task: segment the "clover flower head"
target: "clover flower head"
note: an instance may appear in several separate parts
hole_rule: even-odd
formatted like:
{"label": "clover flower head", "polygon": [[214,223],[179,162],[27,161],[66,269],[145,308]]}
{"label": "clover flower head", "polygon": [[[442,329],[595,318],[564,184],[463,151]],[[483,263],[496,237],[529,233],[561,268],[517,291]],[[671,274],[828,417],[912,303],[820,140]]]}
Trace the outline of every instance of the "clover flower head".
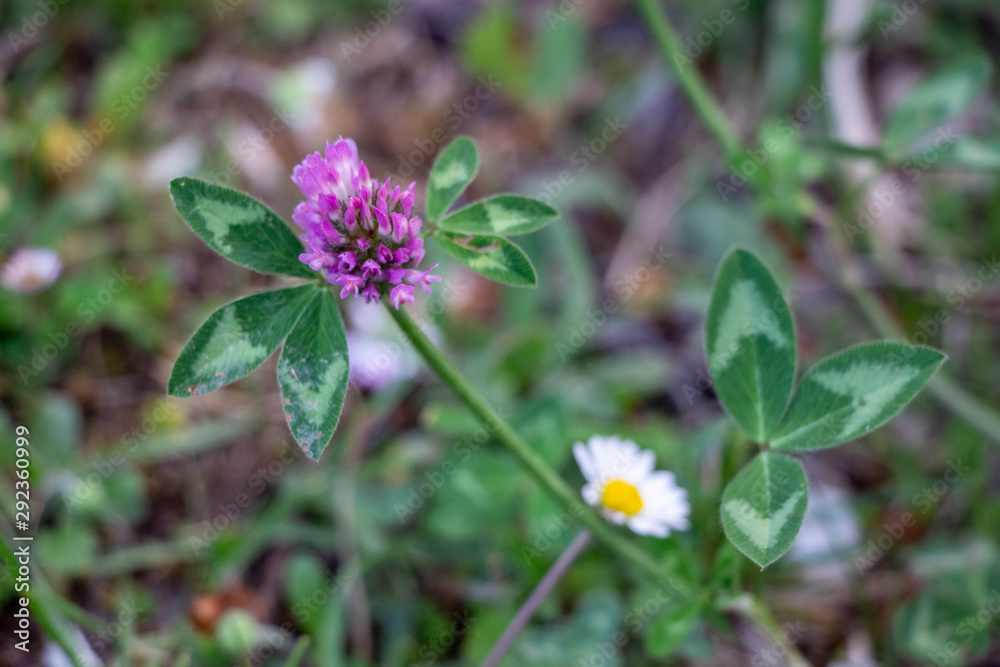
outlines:
{"label": "clover flower head", "polygon": [[341,137],[337,142],[327,144],[325,154],[313,153],[294,169],[291,178],[307,199],[296,206],[292,218],[306,233],[301,237],[308,249],[299,258],[313,270],[323,272],[329,282],[341,286],[340,297],[363,297],[368,302],[378,302],[384,289],[390,289],[390,303],[398,309],[402,304],[414,302],[414,287],[418,286],[429,293],[431,284],[442,279],[429,273],[436,265],[422,272],[417,268],[425,255],[423,240],[419,235],[423,221],[413,215],[415,201],[414,182],[404,190],[397,186],[390,188],[389,178],[382,181],[372,178],[368,169],[360,159],[355,141]]}
{"label": "clover flower head", "polygon": [[615,523],[625,525],[638,534],[666,538],[672,530],[686,530],[689,526],[688,517],[690,510],[686,490],[677,486],[673,473],[655,470],[655,455],[651,450],[641,450],[635,442],[615,436],[594,435],[585,444],[578,442],[573,447],[574,456],[587,482],[581,493],[586,503],[599,508],[602,516]]}
{"label": "clover flower head", "polygon": [[36,293],[51,285],[57,280],[63,265],[54,250],[43,248],[20,248],[11,255],[0,273],[0,285],[11,291],[27,294]]}

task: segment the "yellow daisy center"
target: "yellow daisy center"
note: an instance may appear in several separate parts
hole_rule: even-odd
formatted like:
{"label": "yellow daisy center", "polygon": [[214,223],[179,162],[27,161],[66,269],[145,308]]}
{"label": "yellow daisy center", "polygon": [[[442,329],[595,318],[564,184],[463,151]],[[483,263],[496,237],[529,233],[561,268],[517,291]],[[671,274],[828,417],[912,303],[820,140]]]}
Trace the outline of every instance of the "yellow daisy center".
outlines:
{"label": "yellow daisy center", "polygon": [[642,509],[643,503],[640,495],[635,486],[620,480],[613,480],[604,487],[602,498],[602,503],[606,508],[624,513],[629,516],[635,515]]}

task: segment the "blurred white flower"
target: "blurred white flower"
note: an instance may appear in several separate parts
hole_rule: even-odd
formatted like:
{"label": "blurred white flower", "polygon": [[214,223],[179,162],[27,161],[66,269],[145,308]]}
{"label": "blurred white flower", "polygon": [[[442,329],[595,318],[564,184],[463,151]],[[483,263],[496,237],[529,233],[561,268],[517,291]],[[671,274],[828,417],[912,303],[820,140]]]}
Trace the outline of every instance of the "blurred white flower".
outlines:
{"label": "blurred white flower", "polygon": [[57,254],[52,249],[38,248],[21,248],[14,252],[9,258],[0,274],[0,285],[11,291],[27,294],[38,292],[54,283],[61,272],[62,264]]}
{"label": "blurred white flower", "polygon": [[323,136],[329,132],[325,125],[328,118],[326,108],[332,98],[338,79],[338,70],[332,62],[323,58],[309,58],[285,69],[272,83],[270,97],[277,108],[283,110],[283,120],[297,132],[302,133],[308,138],[314,135]]}
{"label": "blurred white flower", "polygon": [[849,495],[837,487],[819,483],[811,486],[809,503],[800,530],[791,548],[791,556],[795,559],[806,561],[811,560],[835,559],[858,548],[861,538],[861,531],[856,514],[852,507]]}
{"label": "blurred white flower", "polygon": [[824,483],[811,484],[809,501],[802,525],[788,555],[789,560],[798,561],[808,572],[808,580],[817,585],[822,583],[840,591],[848,585],[850,578],[858,576],[848,555],[856,552],[861,542],[862,531],[857,515],[852,506],[849,494],[838,488]]}
{"label": "blurred white flower", "polygon": [[202,161],[203,149],[203,141],[192,133],[180,137],[165,145],[154,152],[145,159],[140,172],[143,185],[150,188],[161,188],[170,180],[196,171]]}
{"label": "blurred white flower", "polygon": [[[366,389],[379,390],[394,382],[412,378],[419,372],[421,361],[384,309],[367,304],[359,300],[349,300],[344,302],[351,324],[347,334],[349,352],[351,380]],[[440,342],[440,331],[430,322],[421,322],[420,327],[436,345]]]}
{"label": "blurred white flower", "polygon": [[690,510],[686,491],[676,485],[675,477],[672,472],[654,470],[656,457],[652,451],[640,449],[635,442],[615,436],[591,436],[586,445],[577,442],[572,450],[587,483],[582,490],[582,496],[587,503],[600,509],[605,518],[615,523],[624,524],[638,534],[667,538],[671,530],[686,530],[689,526],[688,517]]}

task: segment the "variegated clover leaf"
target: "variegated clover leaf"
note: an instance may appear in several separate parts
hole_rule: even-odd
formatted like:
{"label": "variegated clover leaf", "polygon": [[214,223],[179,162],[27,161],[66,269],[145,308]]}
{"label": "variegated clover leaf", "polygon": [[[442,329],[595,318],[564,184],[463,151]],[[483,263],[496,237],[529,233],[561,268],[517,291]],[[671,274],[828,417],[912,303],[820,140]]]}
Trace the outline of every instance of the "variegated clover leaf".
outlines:
{"label": "variegated clover leaf", "polygon": [[317,460],[331,438],[338,424],[349,380],[349,365],[346,335],[340,313],[331,293],[327,289],[316,292],[306,308],[298,324],[290,333],[283,348],[277,367],[277,375],[281,392],[283,408],[291,430],[297,442],[310,458]]}
{"label": "variegated clover leaf", "polygon": [[[341,412],[349,377],[346,339],[334,296],[328,288],[312,283],[255,294],[227,303],[210,315],[186,344],[175,363],[168,384],[169,395],[184,397],[211,392],[248,375],[284,344],[277,370],[283,406],[292,435],[308,456],[316,461],[334,434]],[[241,265],[263,272],[314,278],[318,275],[298,259],[304,248],[284,222],[259,202],[241,193],[186,177],[171,183],[171,192],[178,211],[196,233],[215,251]]]}
{"label": "variegated clover leaf", "polygon": [[168,393],[173,396],[184,397],[211,392],[244,377],[261,365],[283,342],[299,320],[310,301],[320,290],[314,285],[308,285],[260,293],[238,299],[219,308],[205,321],[186,344],[175,363],[168,385]]}
{"label": "variegated clover leaf", "polygon": [[428,222],[436,222],[455,202],[476,176],[479,165],[479,156],[474,141],[467,137],[457,137],[438,156],[433,166],[428,180],[426,206]]}
{"label": "variegated clover leaf", "polygon": [[446,212],[457,200],[475,176],[479,163],[474,143],[466,137],[459,137],[450,143],[436,159],[428,181],[427,210],[428,219],[434,224],[434,235],[445,252],[474,271],[492,280],[514,286],[529,287],[537,283],[535,271],[527,255],[515,244],[505,237],[530,233],[540,230],[558,217],[558,211],[541,201],[517,195],[499,195],[475,202],[446,216]]}
{"label": "variegated clover leaf", "polygon": [[720,266],[713,288],[706,324],[706,343],[708,367],[719,400],[738,425],[757,442],[764,443],[776,431],[792,392],[796,363],[796,338],[791,312],[777,284],[765,266],[752,253],[738,249],[728,254]]}
{"label": "variegated clover leaf", "polygon": [[787,550],[798,531],[807,500],[807,488],[800,464],[782,453],[827,448],[863,436],[887,422],[918,394],[944,360],[946,355],[934,349],[885,341],[857,345],[823,360],[806,374],[792,397],[796,364],[796,337],[790,309],[775,280],[764,265],[749,251],[738,249],[725,256],[714,282],[706,324],[706,353],[709,372],[721,404],[741,429],[767,449],[734,478],[724,492],[721,516],[727,537],[745,554],[763,567],[777,559]]}
{"label": "variegated clover leaf", "polygon": [[442,248],[450,255],[476,272],[492,280],[514,286],[525,287],[535,286],[537,280],[535,270],[528,256],[514,243],[503,237],[476,235],[458,235],[440,231],[436,237]]}
{"label": "variegated clover leaf", "polygon": [[181,351],[168,382],[168,394],[183,397],[211,392],[248,375],[283,345],[277,371],[286,421],[298,445],[314,460],[319,458],[338,425],[349,381],[349,361],[345,331],[330,283],[339,289],[340,298],[358,297],[374,303],[384,298],[396,309],[413,302],[415,287],[428,292],[442,278],[419,266],[424,256],[424,236],[436,235],[445,252],[487,278],[518,286],[536,285],[536,272],[525,252],[505,237],[537,231],[557,217],[556,211],[540,201],[510,194],[484,199],[446,216],[476,175],[480,161],[474,142],[461,136],[442,151],[429,174],[426,207],[428,226],[416,217],[414,186],[402,189],[373,177],[360,158],[354,141],[342,138],[308,157],[292,171],[292,179],[306,197],[294,210],[292,218],[304,232],[305,246],[276,214],[246,194],[191,178],[175,179],[169,190],[177,210],[194,232],[215,252],[240,265],[264,273],[309,279],[307,284],[251,295],[224,305],[209,316]]}
{"label": "variegated clover leaf", "polygon": [[458,233],[509,236],[525,234],[539,230],[559,216],[555,209],[537,200],[515,195],[499,195],[472,204],[448,216],[440,222],[440,228],[445,231]]}
{"label": "variegated clover leaf", "polygon": [[916,396],[945,359],[945,354],[931,348],[881,341],[854,346],[821,361],[807,373],[800,384],[779,430],[771,442],[773,448],[785,450],[813,450],[832,446],[857,438],[883,425]]}
{"label": "variegated clover leaf", "polygon": [[736,547],[762,568],[777,560],[790,546],[799,531],[807,505],[807,480],[801,465],[791,457],[775,452],[764,452],[757,456],[733,478],[724,491],[720,513],[725,534]]}
{"label": "variegated clover leaf", "polygon": [[304,247],[284,222],[268,208],[246,194],[192,178],[178,178],[171,182],[170,191],[176,209],[194,232],[215,252],[240,265],[266,274],[279,274],[312,279],[317,274],[298,259]]}

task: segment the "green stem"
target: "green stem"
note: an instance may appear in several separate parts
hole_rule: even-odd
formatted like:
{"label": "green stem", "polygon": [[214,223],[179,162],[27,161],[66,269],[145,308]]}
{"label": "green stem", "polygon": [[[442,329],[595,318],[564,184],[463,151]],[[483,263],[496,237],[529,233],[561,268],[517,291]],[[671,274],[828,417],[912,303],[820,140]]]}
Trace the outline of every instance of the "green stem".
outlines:
{"label": "green stem", "polygon": [[284,667],[298,667],[305,655],[310,645],[310,638],[307,636],[302,636],[295,645]]}
{"label": "green stem", "polygon": [[[695,110],[723,148],[730,162],[741,155],[744,149],[735,132],[695,68],[687,66],[686,60],[674,56],[683,53],[680,39],[664,16],[659,0],[636,0],[637,5],[657,43],[662,55],[676,76],[680,85]],[[1000,443],[1000,413],[963,389],[946,374],[940,371],[927,385],[928,390],[949,409],[992,440]],[[852,297],[881,335],[892,338],[903,338],[902,333],[882,303],[872,295],[846,281],[841,270],[839,278],[843,289]],[[852,147],[859,153],[884,161],[886,157],[876,149]],[[836,248],[842,261],[852,262],[853,258],[849,250]],[[828,142],[832,147],[837,142]]]}
{"label": "green stem", "polygon": [[928,389],[937,397],[940,402],[950,409],[957,415],[996,443],[1000,443],[1000,413],[981,401],[975,396],[960,386],[948,375],[939,373],[928,382]]}
{"label": "green stem", "polygon": [[747,593],[732,599],[718,601],[717,606],[720,610],[738,613],[753,621],[758,628],[765,634],[771,644],[768,656],[785,654],[789,667],[809,667],[809,664],[793,645],[793,638],[788,635],[775,620],[765,605]]}
{"label": "green stem", "polygon": [[735,131],[690,61],[683,57],[683,48],[680,38],[666,19],[658,0],[636,0],[636,4],[656,42],[664,59],[675,75],[693,108],[721,145],[729,162],[733,162],[744,152],[744,148]]}
{"label": "green stem", "polygon": [[[679,84],[694,109],[722,147],[729,164],[733,165],[746,152],[743,144],[719,105],[694,67],[685,67],[687,61],[677,56],[682,53],[681,41],[664,15],[659,0],[634,0],[655,40],[663,57],[676,76]],[[753,600],[751,617],[769,633],[773,630],[773,624],[769,624],[762,614],[768,610],[762,605]],[[794,665],[807,664],[793,647],[789,647],[790,660]]]}
{"label": "green stem", "polygon": [[115,576],[126,572],[172,566],[183,563],[194,562],[199,559],[188,540],[182,538],[166,542],[147,543],[104,554],[100,559],[75,567],[65,569],[60,573],[69,576],[85,576],[92,577]]}
{"label": "green stem", "polygon": [[496,412],[469,382],[450,364],[409,315],[403,310],[396,310],[386,302],[387,309],[413,346],[440,378],[510,452],[514,454],[543,487],[573,516],[577,517],[601,544],[620,557],[633,563],[649,576],[670,587],[680,599],[689,600],[698,594],[690,585],[681,581],[630,540],[614,529],[580,500],[579,496],[569,486]]}
{"label": "green stem", "polygon": [[880,164],[885,164],[886,158],[882,147],[861,146],[849,144],[838,140],[825,137],[805,137],[804,142],[806,145],[813,146],[819,149],[849,157],[868,159],[873,160]]}

